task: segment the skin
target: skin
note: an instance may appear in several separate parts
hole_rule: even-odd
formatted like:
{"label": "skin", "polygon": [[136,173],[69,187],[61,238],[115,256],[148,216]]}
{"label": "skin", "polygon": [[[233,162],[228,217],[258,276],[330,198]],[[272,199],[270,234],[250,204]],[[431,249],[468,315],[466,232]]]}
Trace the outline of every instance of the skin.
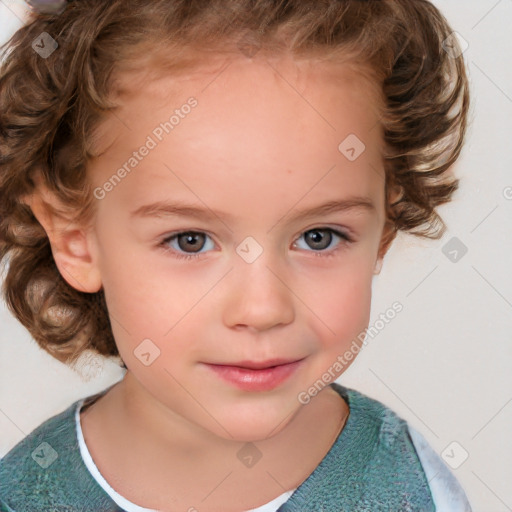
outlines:
{"label": "skin", "polygon": [[[283,57],[274,59],[219,58],[211,67],[176,79],[167,76],[147,82],[121,98],[121,108],[102,123],[97,132],[96,154],[88,169],[93,187],[101,187],[169,114],[193,96],[199,103],[131,172],[96,204],[96,215],[90,226],[77,225],[51,215],[43,204],[53,200],[42,186],[30,202],[35,214],[48,231],[58,269],[71,286],[90,293],[104,288],[116,344],[128,370],[124,378],[80,416],[85,438],[96,465],[115,490],[139,505],[167,510],[240,510],[259,506],[303,482],[329,450],[349,414],[347,404],[328,386],[304,406],[297,398],[323,375],[369,324],[373,271],[384,255],[385,202],[382,139],[372,88],[345,66],[334,67]],[[293,376],[270,392],[245,392],[222,380],[201,363],[230,363],[242,360],[265,360],[273,358],[305,359]],[[207,210],[208,219],[165,215],[145,218],[129,216],[138,207],[158,201],[182,201]],[[297,211],[352,196],[367,196],[375,210],[355,209],[294,219]],[[337,148],[348,134],[356,134],[367,149],[352,163]],[[264,251],[253,263],[247,263],[235,250],[250,235]],[[247,442],[253,442],[263,455],[253,468],[244,467],[236,454]],[[148,338],[161,353],[149,366],[143,365],[133,351]],[[177,240],[161,245],[164,238],[186,230],[207,233],[195,246]],[[305,232],[317,228],[326,248],[318,249],[307,243]],[[352,243],[332,235],[326,227],[352,236]],[[198,254],[197,259],[178,259],[177,254]],[[230,217],[218,218],[209,210],[225,212]]]}

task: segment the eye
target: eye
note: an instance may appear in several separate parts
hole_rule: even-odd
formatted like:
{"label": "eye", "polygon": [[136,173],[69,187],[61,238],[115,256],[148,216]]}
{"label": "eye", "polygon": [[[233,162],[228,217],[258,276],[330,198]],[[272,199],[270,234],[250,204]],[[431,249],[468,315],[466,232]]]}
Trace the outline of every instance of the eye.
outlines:
{"label": "eye", "polygon": [[210,237],[206,233],[193,231],[187,231],[174,234],[167,237],[160,243],[160,246],[166,250],[172,249],[175,257],[188,259],[193,258],[198,258],[204,252],[200,252],[205,246],[207,241],[210,240],[210,246],[206,249],[211,249],[215,247]]}
{"label": "eye", "polygon": [[[352,238],[348,235],[332,228],[320,227],[305,231],[298,240],[294,243],[294,247],[304,249],[309,252],[313,252],[315,256],[321,256],[326,257],[335,255],[336,252],[346,247],[353,242]],[[158,245],[166,252],[171,252],[173,257],[180,259],[199,259],[208,251],[215,247],[211,238],[207,233],[196,231],[186,231],[172,234],[162,240]],[[307,247],[300,246],[299,241],[304,238]],[[326,250],[337,240],[339,242],[330,250]]]}
{"label": "eye", "polygon": [[[308,247],[301,247],[297,241],[294,245],[306,250],[311,249],[316,253],[315,256],[329,256],[353,242],[353,240],[346,234],[331,228],[314,228],[303,233],[298,240],[304,239],[304,240]],[[332,250],[326,251],[336,239],[343,241],[337,244]]]}

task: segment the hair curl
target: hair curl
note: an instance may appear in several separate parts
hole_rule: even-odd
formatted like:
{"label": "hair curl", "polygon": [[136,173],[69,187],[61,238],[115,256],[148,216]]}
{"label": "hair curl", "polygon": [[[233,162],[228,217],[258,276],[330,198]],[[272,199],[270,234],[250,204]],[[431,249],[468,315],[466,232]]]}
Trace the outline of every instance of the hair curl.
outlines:
{"label": "hair curl", "polygon": [[[73,363],[86,348],[107,356],[120,356],[113,337],[103,290],[95,294],[82,293],[68,285],[57,269],[46,233],[22,198],[35,190],[35,172],[64,205],[83,219],[92,214],[94,203],[86,173],[93,132],[106,114],[116,108],[110,99],[117,75],[139,62],[168,65],[169,71],[195,65],[193,61],[186,63],[180,50],[193,47],[206,51],[236,51],[239,40],[276,55],[286,51],[296,56],[314,56],[337,63],[347,60],[369,70],[384,99],[381,120],[384,137],[387,199],[392,189],[401,191],[398,199],[386,203],[387,223],[393,228],[386,243],[390,243],[400,229],[425,238],[440,238],[446,227],[434,208],[450,200],[459,183],[448,171],[459,155],[465,135],[469,102],[468,82],[463,58],[448,54],[442,42],[451,37],[456,52],[458,45],[446,20],[428,0],[171,0],[83,0],[63,3],[58,13],[37,9],[4,47],[0,76],[0,262],[9,263],[2,289],[7,305],[43,349],[65,363]],[[48,58],[41,58],[31,46],[43,31],[51,35],[60,45]]]}

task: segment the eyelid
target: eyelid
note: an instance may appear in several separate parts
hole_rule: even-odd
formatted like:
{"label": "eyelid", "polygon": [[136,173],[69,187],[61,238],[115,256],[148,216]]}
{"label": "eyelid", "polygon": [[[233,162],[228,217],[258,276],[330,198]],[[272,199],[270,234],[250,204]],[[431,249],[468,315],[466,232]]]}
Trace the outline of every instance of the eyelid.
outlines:
{"label": "eyelid", "polygon": [[343,236],[355,240],[356,236],[356,232],[352,229],[347,226],[343,226],[335,224],[323,223],[317,223],[312,225],[309,227],[305,228],[300,231],[295,235],[295,239],[299,238],[303,234],[310,231],[317,230],[330,230],[338,233]]}
{"label": "eyelid", "polygon": [[186,233],[203,234],[209,236],[213,240],[215,240],[215,236],[209,231],[204,229],[188,228],[180,229],[173,231],[168,232],[158,237],[161,242],[168,240],[172,238]]}

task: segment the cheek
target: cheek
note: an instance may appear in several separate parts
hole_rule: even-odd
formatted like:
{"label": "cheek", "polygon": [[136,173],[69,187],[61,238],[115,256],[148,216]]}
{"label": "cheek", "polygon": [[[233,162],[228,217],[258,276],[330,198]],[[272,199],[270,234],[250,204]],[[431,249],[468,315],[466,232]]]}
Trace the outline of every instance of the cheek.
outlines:
{"label": "cheek", "polygon": [[155,354],[159,355],[150,366],[153,374],[176,361],[178,355],[185,353],[195,354],[197,344],[201,338],[197,332],[201,325],[200,318],[204,319],[212,307],[208,299],[201,300],[218,278],[218,273],[212,276],[173,270],[169,267],[147,263],[147,254],[137,250],[124,251],[121,244],[112,249],[102,261],[103,284],[114,337],[122,358],[131,369],[137,368],[143,354],[149,352],[152,360]]}
{"label": "cheek", "polygon": [[335,350],[349,344],[367,327],[370,315],[372,283],[372,268],[370,258],[361,258],[357,263],[341,266],[338,272],[329,272],[328,278],[318,280],[318,285],[311,282],[307,285],[309,289],[307,305],[311,308],[319,340],[320,339],[325,350],[331,348]]}
{"label": "cheek", "polygon": [[[162,302],[160,294],[161,290],[152,285],[151,269],[144,261],[136,251],[124,248],[123,243],[111,244],[110,248],[105,247],[100,263],[103,286],[114,336],[118,345],[126,345],[132,350],[144,339],[157,339],[162,337],[162,333],[169,329],[174,316],[172,311],[168,311],[169,305]],[[163,282],[158,283],[163,289]]]}

